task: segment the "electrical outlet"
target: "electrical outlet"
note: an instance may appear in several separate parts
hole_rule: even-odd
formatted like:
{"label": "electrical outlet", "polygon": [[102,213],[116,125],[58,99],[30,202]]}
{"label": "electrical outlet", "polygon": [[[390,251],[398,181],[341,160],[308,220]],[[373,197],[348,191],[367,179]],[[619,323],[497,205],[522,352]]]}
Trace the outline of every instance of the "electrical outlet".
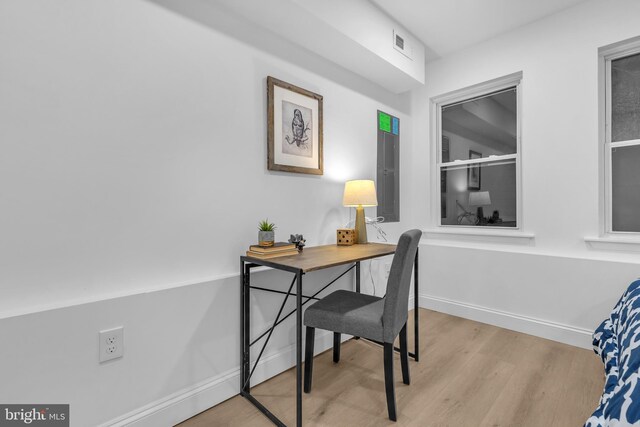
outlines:
{"label": "electrical outlet", "polygon": [[101,363],[110,360],[122,357],[124,353],[123,327],[119,327],[113,329],[101,331],[99,333],[99,362]]}

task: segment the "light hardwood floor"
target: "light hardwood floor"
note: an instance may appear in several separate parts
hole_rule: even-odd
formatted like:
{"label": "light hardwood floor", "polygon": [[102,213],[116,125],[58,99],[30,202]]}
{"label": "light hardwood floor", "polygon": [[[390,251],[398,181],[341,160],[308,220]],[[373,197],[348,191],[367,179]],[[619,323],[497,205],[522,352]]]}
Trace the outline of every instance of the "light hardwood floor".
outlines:
{"label": "light hardwood floor", "polygon": [[[595,408],[604,385],[603,368],[597,356],[591,351],[428,310],[420,309],[421,357],[419,364],[410,359],[411,386],[403,385],[398,355],[394,361],[398,422],[388,421],[384,387],[382,347],[364,340],[351,340],[343,344],[340,363],[333,364],[331,350],[315,357],[312,392],[303,396],[303,421],[308,426],[382,426],[386,425],[409,426],[524,426],[558,427],[581,426]],[[226,426],[272,426],[269,420],[243,398],[236,396],[182,423],[180,427]],[[288,425],[295,425],[295,369],[291,369],[251,389],[253,394]],[[410,333],[409,349],[414,348]]]}

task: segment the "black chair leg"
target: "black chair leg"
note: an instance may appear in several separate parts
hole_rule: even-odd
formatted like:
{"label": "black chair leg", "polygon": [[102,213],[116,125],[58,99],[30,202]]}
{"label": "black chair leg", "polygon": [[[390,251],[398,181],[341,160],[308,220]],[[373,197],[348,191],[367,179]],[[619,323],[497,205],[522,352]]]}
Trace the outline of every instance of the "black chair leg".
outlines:
{"label": "black chair leg", "polygon": [[314,350],[315,328],[307,326],[306,329],[305,356],[305,363],[304,392],[309,393],[311,388],[312,380],[313,362],[314,354]]}
{"label": "black chair leg", "polygon": [[396,407],[394,385],[393,360],[394,347],[393,343],[384,343],[384,365],[385,383],[387,403],[389,419],[393,421],[397,421],[396,414]]}
{"label": "black chair leg", "polygon": [[409,367],[408,360],[407,331],[407,324],[405,323],[399,334],[400,348],[400,355],[402,372],[403,382],[404,384],[409,385],[410,383]]}
{"label": "black chair leg", "polygon": [[334,332],[333,335],[334,338],[333,343],[333,361],[334,363],[338,363],[340,359],[341,334],[342,333],[336,332]]}

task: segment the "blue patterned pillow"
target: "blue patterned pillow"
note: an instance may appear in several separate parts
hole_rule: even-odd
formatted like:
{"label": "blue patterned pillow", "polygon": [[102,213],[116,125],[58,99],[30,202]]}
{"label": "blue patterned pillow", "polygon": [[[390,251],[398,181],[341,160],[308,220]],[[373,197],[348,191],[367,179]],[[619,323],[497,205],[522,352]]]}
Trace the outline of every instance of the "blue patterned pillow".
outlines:
{"label": "blue patterned pillow", "polygon": [[593,335],[593,342],[594,350],[601,358],[605,366],[606,381],[603,394],[598,407],[587,421],[584,427],[597,427],[636,425],[640,424],[640,384],[638,384],[640,367],[640,280],[636,280],[628,288],[614,308],[609,318],[604,321],[595,331]]}

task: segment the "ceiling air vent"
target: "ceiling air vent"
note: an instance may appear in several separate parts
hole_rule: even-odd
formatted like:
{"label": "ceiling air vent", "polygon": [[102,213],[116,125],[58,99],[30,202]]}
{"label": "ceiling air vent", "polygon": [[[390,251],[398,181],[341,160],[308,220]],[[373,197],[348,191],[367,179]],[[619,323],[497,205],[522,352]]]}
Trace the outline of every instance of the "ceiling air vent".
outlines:
{"label": "ceiling air vent", "polygon": [[412,53],[406,37],[401,33],[394,29],[393,34],[393,38],[394,48],[410,59],[412,59]]}

